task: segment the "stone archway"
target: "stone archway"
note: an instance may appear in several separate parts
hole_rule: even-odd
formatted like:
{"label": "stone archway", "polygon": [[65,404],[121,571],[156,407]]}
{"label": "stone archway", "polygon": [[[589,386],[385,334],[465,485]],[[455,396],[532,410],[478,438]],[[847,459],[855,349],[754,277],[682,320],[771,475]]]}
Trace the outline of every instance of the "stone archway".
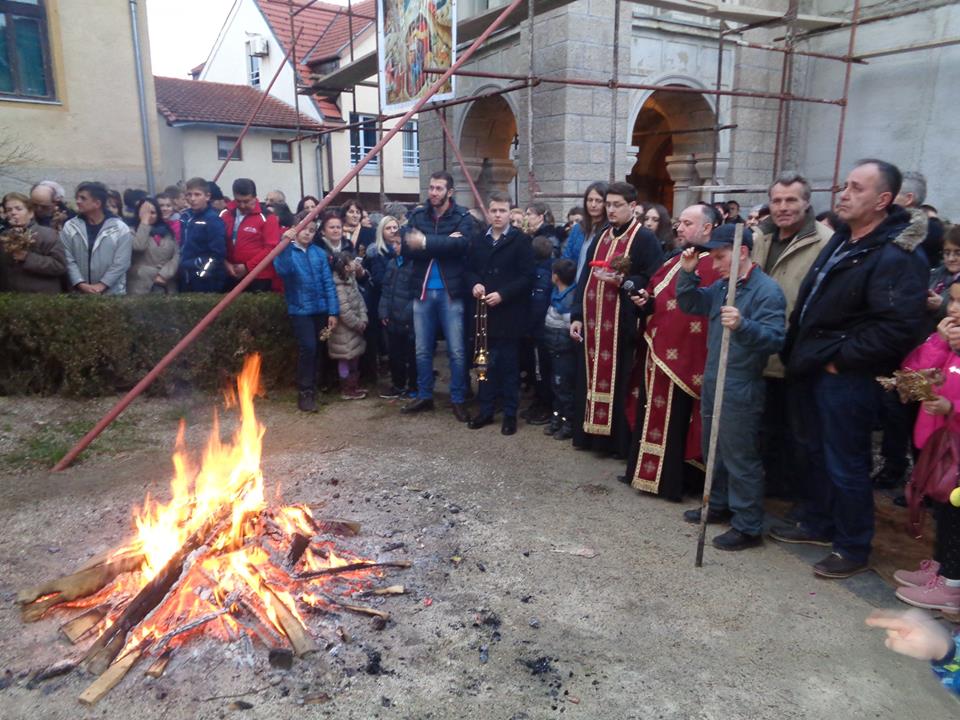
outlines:
{"label": "stone archway", "polygon": [[[459,145],[466,165],[481,195],[485,200],[488,193],[495,190],[512,193],[512,182],[517,173],[516,163],[511,158],[511,150],[517,134],[517,119],[509,103],[500,95],[480,99],[470,104],[465,114],[460,130]],[[470,207],[476,204],[471,193],[458,193],[458,202]],[[463,180],[462,172],[458,166],[453,174],[457,185]]]}
{"label": "stone archway", "polygon": [[[704,95],[685,92],[671,92],[668,87],[653,92],[645,99],[634,121],[631,144],[636,151],[636,161],[628,179],[638,190],[641,199],[663,204],[673,214],[697,199],[696,194],[685,189],[692,185],[703,184],[709,180],[714,150],[714,134],[708,130],[700,130],[715,126],[715,113]],[[724,163],[718,165],[718,176],[726,169]]]}

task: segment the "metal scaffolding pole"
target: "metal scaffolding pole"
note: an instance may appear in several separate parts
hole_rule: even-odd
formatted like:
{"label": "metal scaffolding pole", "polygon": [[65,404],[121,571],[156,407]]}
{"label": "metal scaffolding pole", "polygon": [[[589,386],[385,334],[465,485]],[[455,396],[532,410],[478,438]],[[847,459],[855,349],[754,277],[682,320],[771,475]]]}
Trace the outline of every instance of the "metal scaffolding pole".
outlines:
{"label": "metal scaffolding pole", "polygon": [[621,0],[615,0],[614,9],[613,49],[612,66],[611,103],[610,140],[610,157],[609,182],[616,182],[616,161],[618,106],[618,100],[619,92],[615,84],[619,81],[619,56]]}
{"label": "metal scaffolding pole", "polygon": [[484,211],[484,201],[469,171],[465,162],[444,118],[441,110],[436,111],[444,135],[449,146],[460,166],[469,187],[480,210]]}
{"label": "metal scaffolding pole", "polygon": [[[831,198],[831,207],[838,188],[846,115],[852,68],[852,61],[847,61],[845,69],[843,92],[844,103],[841,107],[835,154],[835,160],[832,181],[833,192]],[[851,59],[854,55],[855,44],[860,12],[861,0],[854,0],[850,29],[847,54]]]}
{"label": "metal scaffolding pole", "polygon": [[446,82],[462,64],[469,59],[524,0],[512,0],[487,28],[453,64],[427,91],[404,116],[402,121],[388,132],[364,157],[321,201],[279,244],[242,278],[236,287],[222,298],[212,310],[160,360],[154,368],[143,378],[78,442],[67,453],[54,467],[54,472],[66,469],[77,457],[107,427],[212,323],[285,248],[294,236],[323,211],[333,199],[373,157],[380,153],[382,149],[400,130],[407,120],[414,116]]}
{"label": "metal scaffolding pole", "polygon": [[[293,77],[294,103],[296,114],[296,130],[298,137],[301,133],[300,110],[300,106],[297,77],[296,41],[291,44],[291,63],[293,71],[292,75]],[[305,194],[303,164],[302,143],[297,143],[298,172],[300,196],[302,198]],[[291,38],[295,38],[294,15],[293,4],[292,0],[289,0],[289,14],[290,34]]]}

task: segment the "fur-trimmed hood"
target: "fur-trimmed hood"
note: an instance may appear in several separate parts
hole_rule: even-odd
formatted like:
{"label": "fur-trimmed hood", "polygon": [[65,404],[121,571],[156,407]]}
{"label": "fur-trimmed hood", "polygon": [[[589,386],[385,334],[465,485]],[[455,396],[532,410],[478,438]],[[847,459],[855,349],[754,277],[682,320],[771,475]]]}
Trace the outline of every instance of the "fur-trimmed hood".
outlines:
{"label": "fur-trimmed hood", "polygon": [[929,223],[929,219],[925,212],[917,208],[903,208],[902,210],[909,215],[909,221],[907,225],[892,242],[907,252],[913,252],[923,243],[927,236]]}

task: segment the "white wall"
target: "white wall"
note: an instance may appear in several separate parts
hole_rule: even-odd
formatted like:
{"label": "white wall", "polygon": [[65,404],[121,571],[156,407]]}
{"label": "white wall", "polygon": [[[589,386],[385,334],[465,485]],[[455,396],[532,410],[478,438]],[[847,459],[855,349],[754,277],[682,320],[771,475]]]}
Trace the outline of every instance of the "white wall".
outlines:
{"label": "white wall", "polygon": [[[263,198],[269,190],[279,189],[285,193],[292,210],[295,210],[300,195],[296,145],[293,146],[293,163],[276,163],[272,161],[271,141],[291,137],[295,134],[251,128],[242,143],[242,160],[231,160],[218,182],[225,195],[229,197],[232,182],[239,177],[248,177],[256,182],[259,195]],[[240,128],[193,127],[167,128],[161,133],[162,150],[169,157],[165,167],[182,167],[182,172],[179,176],[168,170],[163,185],[196,176],[212,179],[223,162],[217,158],[217,135],[237,135]],[[316,166],[316,143],[304,142],[303,146],[304,194],[318,196]]]}
{"label": "white wall", "polygon": [[[960,46],[948,47],[870,59],[868,65],[853,65],[840,168],[840,184],[854,161],[864,157],[876,157],[893,162],[903,171],[921,171],[928,179],[928,200],[946,217],[960,219],[960,196],[955,192],[956,170],[960,155],[955,139],[960,107],[956,71],[960,64]],[[817,185],[828,186],[832,179],[840,110],[832,106],[795,103],[791,111],[799,121],[792,127],[791,140],[798,168]],[[937,9],[861,26],[857,32],[855,54],[960,36],[960,5],[945,5]],[[842,94],[844,65],[840,63],[818,60],[806,63],[806,80],[798,84],[797,93],[816,97],[839,98]],[[846,54],[849,32],[839,31],[820,36],[805,45],[815,51]],[[818,209],[826,209],[827,195],[819,194],[814,197]]]}
{"label": "white wall", "polygon": [[[262,14],[252,0],[242,0],[234,6],[233,11],[228,17],[224,28],[205,65],[199,79],[208,81],[234,84],[249,85],[249,73],[247,47],[246,43],[250,34],[263,36],[269,43],[269,55],[260,59],[260,89],[265,90],[280,63],[284,60],[285,52],[276,39]],[[294,107],[296,99],[294,72],[290,63],[286,64],[271,90],[271,95]],[[322,118],[315,105],[309,98],[300,97],[300,111],[319,122]]]}

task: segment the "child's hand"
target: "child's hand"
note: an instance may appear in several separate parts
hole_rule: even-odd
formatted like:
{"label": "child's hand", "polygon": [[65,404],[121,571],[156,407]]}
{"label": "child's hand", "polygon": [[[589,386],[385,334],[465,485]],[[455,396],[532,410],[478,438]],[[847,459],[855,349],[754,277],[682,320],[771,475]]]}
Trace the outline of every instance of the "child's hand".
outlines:
{"label": "child's hand", "polygon": [[338,318],[335,316],[328,316],[327,326],[330,330],[334,330],[338,324]]}
{"label": "child's hand", "polygon": [[577,342],[583,342],[582,332],[583,328],[583,323],[580,321],[572,321],[570,327],[569,334],[572,339]]}
{"label": "child's hand", "polygon": [[682,252],[680,263],[683,270],[690,273],[695,272],[699,261],[697,248],[693,247],[690,247]]}
{"label": "child's hand", "polygon": [[927,414],[935,416],[947,416],[952,410],[952,404],[947,398],[940,396],[935,400],[930,400],[922,402],[922,408]]}
{"label": "child's hand", "polygon": [[885,629],[887,633],[885,644],[889,649],[916,659],[935,661],[942,660],[950,650],[952,642],[948,631],[928,615],[917,609],[912,609],[904,612],[876,610],[866,620],[867,626]]}
{"label": "child's hand", "polygon": [[957,322],[949,316],[942,319],[937,326],[937,332],[943,339],[948,341],[948,332]]}
{"label": "child's hand", "polygon": [[932,312],[939,310],[943,303],[943,298],[932,290],[928,290],[928,294],[926,304],[927,309]]}

